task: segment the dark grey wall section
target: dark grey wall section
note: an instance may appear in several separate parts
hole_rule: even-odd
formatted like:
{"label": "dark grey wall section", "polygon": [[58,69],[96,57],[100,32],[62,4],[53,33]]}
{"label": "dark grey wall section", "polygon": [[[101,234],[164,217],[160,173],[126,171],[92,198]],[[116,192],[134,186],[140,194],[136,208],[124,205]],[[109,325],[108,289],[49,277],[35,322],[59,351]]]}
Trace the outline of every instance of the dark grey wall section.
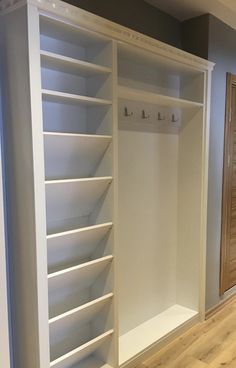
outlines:
{"label": "dark grey wall section", "polygon": [[226,86],[226,73],[229,72],[236,74],[236,31],[212,15],[204,15],[184,22],[182,26],[183,46],[186,51],[192,52],[199,56],[204,57],[208,56],[208,59],[216,63],[212,76],[211,104],[210,125],[209,179],[208,204],[207,253],[207,274],[206,297],[206,307],[208,310],[220,302],[219,291],[220,259],[221,219],[222,188],[223,166],[224,134],[225,104]]}
{"label": "dark grey wall section", "polygon": [[66,2],[86,10],[110,20],[157,39],[177,47],[181,49],[181,29],[180,22],[176,19],[152,6],[143,0],[67,0]]}
{"label": "dark grey wall section", "polygon": [[181,27],[181,33],[182,45],[183,49],[198,56],[208,59],[209,33],[209,14],[207,14],[202,16],[198,17],[182,22]]}

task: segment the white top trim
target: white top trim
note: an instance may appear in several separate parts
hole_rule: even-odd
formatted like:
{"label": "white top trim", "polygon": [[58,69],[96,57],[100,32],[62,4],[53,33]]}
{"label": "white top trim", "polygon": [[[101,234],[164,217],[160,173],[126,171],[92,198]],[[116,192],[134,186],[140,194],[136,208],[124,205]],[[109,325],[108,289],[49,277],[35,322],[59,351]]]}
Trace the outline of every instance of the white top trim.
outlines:
{"label": "white top trim", "polygon": [[66,3],[60,0],[0,0],[0,13],[5,13],[27,4],[31,4],[36,6],[42,12],[50,13],[54,16],[65,19],[83,27],[93,30],[116,40],[125,42],[148,50],[157,54],[162,55],[174,60],[195,68],[202,70],[212,70],[215,64],[206,60],[169,45],[120,25],[93,14],[74,6]]}

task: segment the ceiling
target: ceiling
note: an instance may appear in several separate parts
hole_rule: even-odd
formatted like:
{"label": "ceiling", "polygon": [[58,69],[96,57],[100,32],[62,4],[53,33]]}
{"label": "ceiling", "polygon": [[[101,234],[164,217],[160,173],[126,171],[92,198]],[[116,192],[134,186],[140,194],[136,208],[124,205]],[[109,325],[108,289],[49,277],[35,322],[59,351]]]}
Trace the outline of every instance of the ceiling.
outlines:
{"label": "ceiling", "polygon": [[155,6],[182,21],[187,19],[201,15],[206,13],[210,13],[223,21],[232,27],[236,29],[236,0],[144,0],[147,2]]}

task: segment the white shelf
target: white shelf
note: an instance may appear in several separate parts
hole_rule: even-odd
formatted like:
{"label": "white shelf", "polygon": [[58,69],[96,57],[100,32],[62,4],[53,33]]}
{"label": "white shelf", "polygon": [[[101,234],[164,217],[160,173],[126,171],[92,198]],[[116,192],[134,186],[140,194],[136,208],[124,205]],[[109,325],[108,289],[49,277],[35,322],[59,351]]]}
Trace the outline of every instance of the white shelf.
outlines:
{"label": "white shelf", "polygon": [[119,364],[121,365],[127,362],[134,357],[142,352],[147,348],[155,343],[159,341],[177,328],[193,318],[199,313],[195,311],[176,304],[166,310],[155,317],[143,323],[120,337],[119,341],[120,347],[119,360]]}
{"label": "white shelf", "polygon": [[73,309],[58,316],[50,319],[49,322],[50,327],[54,325],[59,323],[64,324],[68,324],[68,320],[70,320],[70,323],[79,323],[81,321],[85,322],[91,319],[95,314],[99,312],[102,307],[112,299],[113,295],[113,293],[109,293],[105,295],[90,302],[78,307]]}
{"label": "white shelf", "polygon": [[85,183],[95,183],[104,182],[104,184],[108,184],[112,181],[112,177],[108,176],[110,177],[103,177],[87,178],[83,178],[65,179],[47,180],[45,182],[46,185],[65,184],[70,183],[76,183],[80,184]]}
{"label": "white shelf", "polygon": [[111,105],[113,101],[109,100],[103,99],[81,95],[72,94],[55,91],[42,89],[42,93],[43,99],[52,102],[64,103],[75,104],[81,104],[91,106],[102,106]]}
{"label": "white shelf", "polygon": [[61,368],[68,368],[68,366],[72,366],[76,364],[80,360],[82,360],[88,356],[94,353],[101,344],[105,342],[108,338],[110,338],[113,333],[113,330],[110,330],[93,339],[79,347],[75,349],[55,360],[50,363],[50,367]]}
{"label": "white shelf", "polygon": [[103,135],[87,134],[73,133],[59,132],[45,131],[43,132],[44,136],[62,137],[65,138],[76,138],[81,139],[79,138],[86,140],[86,139],[90,140],[96,139],[103,140],[103,139],[107,140],[111,140],[112,138],[112,136],[108,135]]}
{"label": "white shelf", "polygon": [[[48,275],[48,279],[50,280],[55,279],[60,279],[58,278],[63,277],[76,273],[84,273],[85,278],[87,275],[94,279],[106,266],[108,264],[112,261],[113,257],[114,256],[110,255],[92,261],[86,262],[82,264],[71,267],[52,273]],[[82,281],[82,274],[81,276],[81,283]]]}
{"label": "white shelf", "polygon": [[167,96],[149,92],[122,86],[118,86],[118,97],[121,99],[140,102],[153,104],[165,107],[191,108],[199,108],[203,107],[203,104],[178,98]]}
{"label": "white shelf", "polygon": [[78,241],[78,244],[81,240],[81,236],[84,239],[83,237],[85,237],[89,236],[91,241],[96,240],[94,239],[99,239],[101,240],[102,238],[112,226],[112,222],[108,222],[103,224],[95,225],[82,228],[63,232],[47,235],[48,240],[57,238],[73,236],[77,237]]}
{"label": "white shelf", "polygon": [[41,50],[41,66],[47,68],[73,74],[78,74],[82,76],[90,76],[98,74],[108,74],[112,72],[111,68],[106,67],[80,60],[75,59],[54,53]]}
{"label": "white shelf", "polygon": [[104,154],[111,140],[111,136],[76,134],[65,133],[44,132],[45,167],[46,177],[47,178],[69,177],[78,175],[81,177],[86,177],[92,175]]}

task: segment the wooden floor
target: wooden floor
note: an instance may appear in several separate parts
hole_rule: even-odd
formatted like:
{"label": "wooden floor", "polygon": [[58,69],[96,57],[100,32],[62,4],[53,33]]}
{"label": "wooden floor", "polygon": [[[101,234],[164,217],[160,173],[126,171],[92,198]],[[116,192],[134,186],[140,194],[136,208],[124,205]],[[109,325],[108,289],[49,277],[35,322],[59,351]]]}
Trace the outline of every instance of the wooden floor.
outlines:
{"label": "wooden floor", "polygon": [[186,333],[156,354],[137,367],[138,368],[217,368],[219,367],[236,368],[236,300],[235,298],[220,311],[206,321],[194,327]]}

